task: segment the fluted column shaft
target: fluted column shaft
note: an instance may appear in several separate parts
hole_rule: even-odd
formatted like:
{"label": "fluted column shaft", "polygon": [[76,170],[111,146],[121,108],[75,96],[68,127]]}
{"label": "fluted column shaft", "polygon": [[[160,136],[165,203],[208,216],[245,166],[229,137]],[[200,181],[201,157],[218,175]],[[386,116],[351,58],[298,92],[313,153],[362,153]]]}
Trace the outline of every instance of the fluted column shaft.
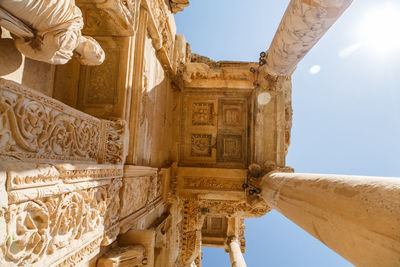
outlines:
{"label": "fluted column shaft", "polygon": [[263,178],[262,185],[262,195],[264,199],[270,206],[278,211],[336,252],[357,266],[400,266],[400,178],[388,178],[336,175],[291,173],[274,173]]}
{"label": "fluted column shaft", "polygon": [[265,68],[267,72],[276,75],[283,75],[290,74],[294,69],[298,63],[317,42],[351,4],[353,0],[291,0],[291,1],[283,17],[269,49],[267,55]]}
{"label": "fluted column shaft", "polygon": [[234,238],[230,238],[228,241],[229,253],[231,264],[232,267],[247,267],[242,254],[239,241],[235,236]]}

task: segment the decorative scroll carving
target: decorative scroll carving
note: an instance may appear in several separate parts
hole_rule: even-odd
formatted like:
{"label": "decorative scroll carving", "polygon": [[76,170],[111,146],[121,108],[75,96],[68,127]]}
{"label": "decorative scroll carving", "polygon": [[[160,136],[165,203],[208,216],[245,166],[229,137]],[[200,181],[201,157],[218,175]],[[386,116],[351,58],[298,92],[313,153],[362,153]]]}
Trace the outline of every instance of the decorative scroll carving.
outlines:
{"label": "decorative scroll carving", "polygon": [[107,193],[106,205],[107,205],[106,211],[104,219],[104,226],[107,230],[105,234],[102,243],[103,247],[104,246],[108,245],[115,241],[119,233],[118,223],[120,216],[120,201],[119,192],[122,185],[122,179],[114,179],[112,183],[108,188]]}
{"label": "decorative scroll carving", "polygon": [[8,161],[13,160],[36,161],[46,162],[55,160],[63,161],[98,162],[103,163],[122,164],[125,156],[125,125],[123,121],[114,122],[98,119],[75,110],[53,99],[10,81],[0,79],[0,123],[2,127],[0,131],[0,156]]}
{"label": "decorative scroll carving", "polygon": [[[36,264],[48,265],[57,263],[61,256],[72,252],[76,253],[59,264],[74,265],[98,252],[101,241],[105,244],[109,244],[114,241],[119,232],[119,192],[121,185],[122,167],[109,165],[78,165],[62,164],[56,165],[25,163],[3,163],[2,168],[7,177],[9,204],[5,214],[5,223],[7,230],[7,236],[4,244],[0,244],[0,248],[4,253],[4,259],[7,264],[29,265]],[[71,178],[74,174],[79,175],[76,179]]]}
{"label": "decorative scroll carving", "polygon": [[[149,177],[143,176],[145,177],[123,178],[122,199],[122,205],[120,213],[121,219],[129,215],[135,211],[138,210],[146,205],[148,198],[148,193],[150,185],[150,181]],[[136,194],[132,194],[133,191]]]}
{"label": "decorative scroll carving", "polygon": [[126,144],[128,143],[127,138],[128,134],[127,133],[127,126],[125,121],[119,120],[114,122],[105,120],[102,120],[104,132],[104,136],[103,140],[104,144],[102,162],[106,163],[117,164],[122,164],[125,160],[127,153],[127,148]]}
{"label": "decorative scroll carving", "polygon": [[57,250],[67,247],[71,241],[82,238],[83,235],[95,230],[102,225],[106,207],[106,197],[107,193],[105,187],[100,187],[78,192],[73,192],[61,196],[26,202],[19,204],[9,205],[8,224],[8,237],[5,250],[5,255],[8,260],[17,264],[25,265],[36,263],[44,256],[52,255]]}
{"label": "decorative scroll carving", "polygon": [[130,266],[143,266],[147,265],[146,250],[143,245],[131,245],[127,246],[117,247],[108,252],[99,259],[97,263],[97,267],[107,267]]}

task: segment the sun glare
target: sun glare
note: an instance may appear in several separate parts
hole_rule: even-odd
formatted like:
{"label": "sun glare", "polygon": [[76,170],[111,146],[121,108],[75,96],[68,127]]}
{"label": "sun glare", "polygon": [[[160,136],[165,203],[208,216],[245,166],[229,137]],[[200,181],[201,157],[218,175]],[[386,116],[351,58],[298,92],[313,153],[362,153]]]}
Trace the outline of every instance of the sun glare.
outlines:
{"label": "sun glare", "polygon": [[361,23],[359,32],[361,36],[360,37],[361,44],[368,49],[381,54],[385,54],[397,52],[400,52],[400,8],[398,5],[390,4],[387,4],[378,6],[366,13],[364,18]]}

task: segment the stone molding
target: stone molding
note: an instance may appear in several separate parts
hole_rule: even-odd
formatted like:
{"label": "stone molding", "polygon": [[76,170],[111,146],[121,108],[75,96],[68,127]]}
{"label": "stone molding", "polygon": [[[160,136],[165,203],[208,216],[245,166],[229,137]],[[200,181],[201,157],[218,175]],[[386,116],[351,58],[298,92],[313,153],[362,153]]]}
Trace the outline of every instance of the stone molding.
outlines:
{"label": "stone molding", "polygon": [[114,121],[101,120],[74,109],[58,101],[26,87],[11,81],[0,79],[0,99],[2,134],[0,138],[0,158],[5,161],[43,162],[94,163],[123,164],[127,153],[127,128],[124,120]]}

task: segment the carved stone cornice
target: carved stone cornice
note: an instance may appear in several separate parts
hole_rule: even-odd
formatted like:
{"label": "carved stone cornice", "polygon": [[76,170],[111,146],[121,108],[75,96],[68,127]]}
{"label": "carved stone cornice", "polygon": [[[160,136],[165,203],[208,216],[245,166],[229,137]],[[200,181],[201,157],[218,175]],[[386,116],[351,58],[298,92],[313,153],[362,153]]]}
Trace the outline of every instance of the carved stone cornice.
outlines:
{"label": "carved stone cornice", "polygon": [[263,201],[261,201],[252,205],[246,201],[235,201],[213,200],[201,200],[199,203],[199,209],[207,211],[207,214],[219,215],[223,215],[227,217],[255,218],[263,216],[271,210]]}
{"label": "carved stone cornice", "polygon": [[48,162],[67,162],[124,164],[127,151],[127,130],[125,121],[114,121],[101,120],[81,112],[47,96],[11,81],[0,79],[0,120],[2,125],[0,139],[0,157],[3,161]]}

